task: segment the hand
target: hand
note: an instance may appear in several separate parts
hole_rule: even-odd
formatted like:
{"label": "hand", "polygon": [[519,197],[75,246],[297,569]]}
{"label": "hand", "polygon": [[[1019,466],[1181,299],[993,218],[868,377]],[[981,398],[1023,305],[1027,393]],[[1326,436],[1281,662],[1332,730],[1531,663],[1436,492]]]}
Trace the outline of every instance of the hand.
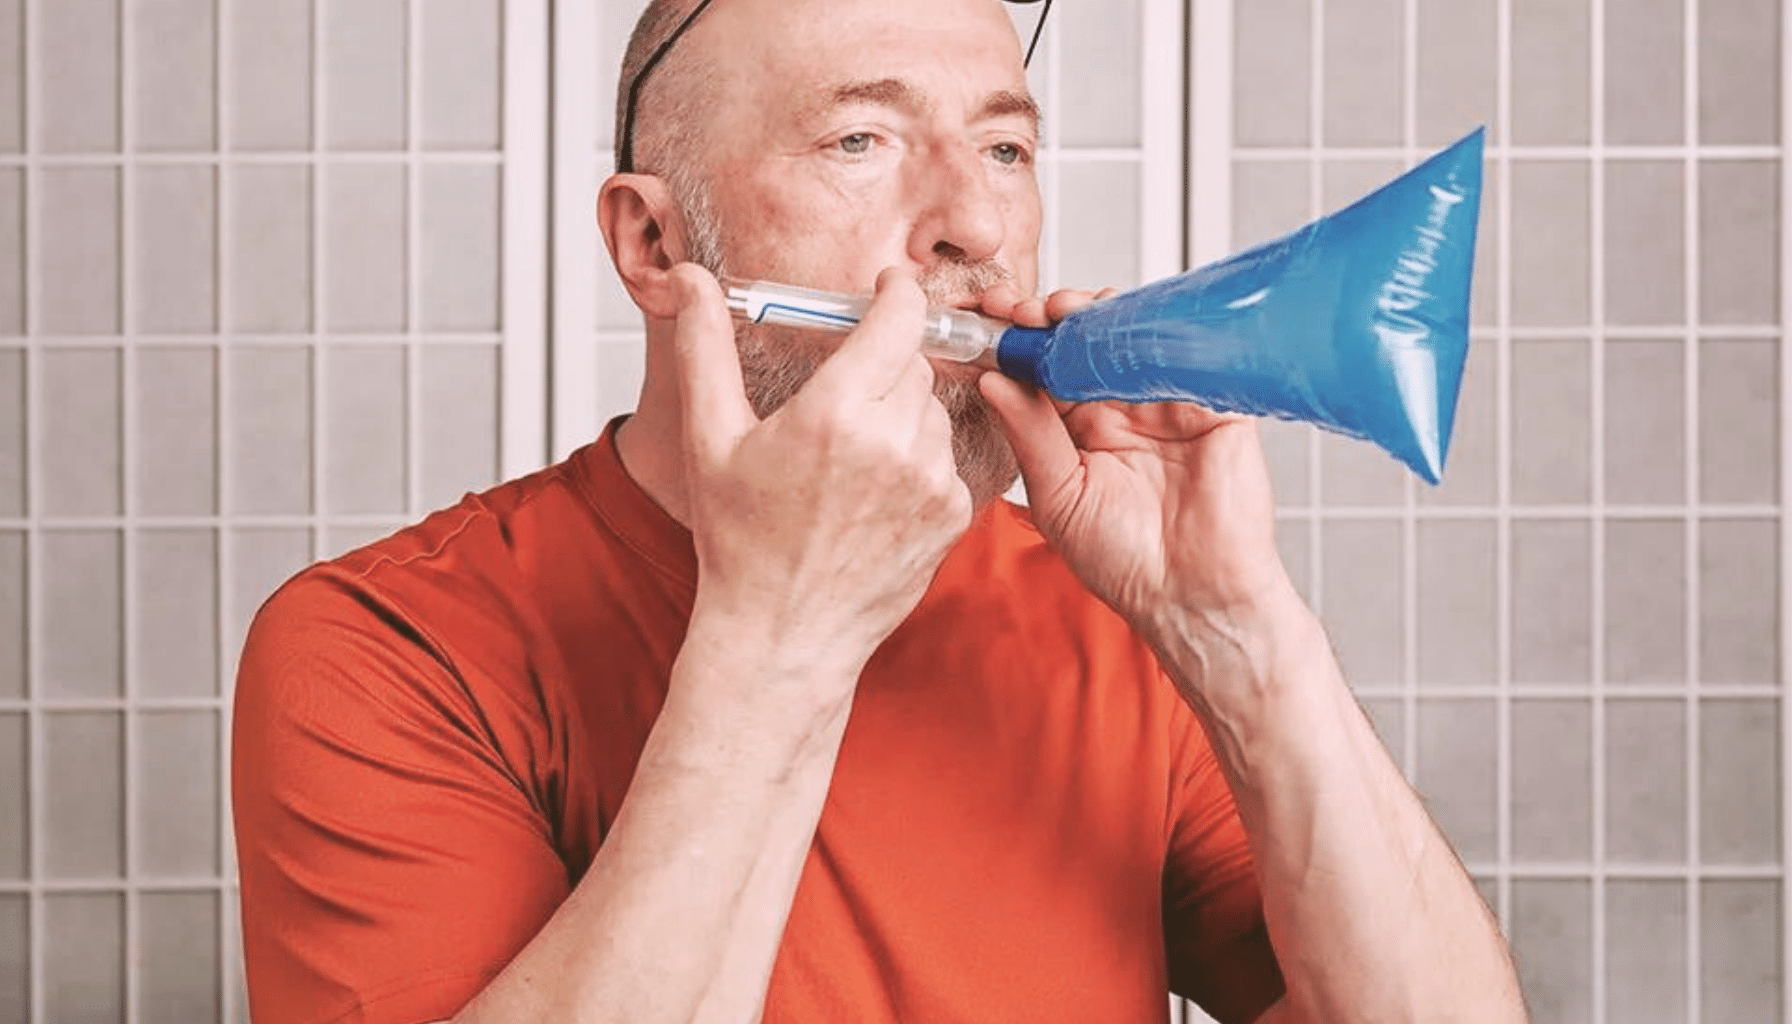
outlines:
{"label": "hand", "polygon": [[693,265],[672,270],[680,294],[674,339],[683,397],[685,463],[691,522],[699,565],[698,610],[726,616],[749,636],[768,638],[808,664],[842,668],[850,681],[871,653],[915,607],[944,556],[971,521],[971,499],[953,463],[949,415],[933,393],[933,370],[919,351],[926,300],[911,276],[890,270],[879,277],[876,297],[864,319],[791,400],[762,422],[745,396],[733,327],[715,278]]}
{"label": "hand", "polygon": [[[1238,622],[1297,599],[1275,548],[1273,499],[1255,423],[1246,417],[1218,414],[1192,403],[1061,403],[995,372],[982,377],[981,390],[998,414],[1021,466],[1035,523],[1093,593],[1111,605],[1150,640],[1172,626],[1165,619]],[[1113,293],[1062,290],[1045,299],[1018,300],[1009,294],[994,296],[985,310],[1029,326],[1044,326]]]}

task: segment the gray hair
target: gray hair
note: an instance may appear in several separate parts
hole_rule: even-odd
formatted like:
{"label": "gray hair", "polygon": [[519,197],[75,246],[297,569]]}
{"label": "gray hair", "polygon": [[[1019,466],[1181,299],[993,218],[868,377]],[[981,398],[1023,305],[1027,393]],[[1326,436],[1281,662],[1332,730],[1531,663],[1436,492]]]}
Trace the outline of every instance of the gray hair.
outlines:
{"label": "gray hair", "polygon": [[[663,178],[685,218],[689,259],[719,275],[723,272],[721,230],[700,156],[702,101],[708,68],[697,52],[680,45],[668,53],[643,86],[637,99],[633,132],[633,170]],[[620,166],[628,105],[628,93],[652,55],[695,8],[696,0],[651,0],[634,26],[621,66],[616,101],[614,157]]]}

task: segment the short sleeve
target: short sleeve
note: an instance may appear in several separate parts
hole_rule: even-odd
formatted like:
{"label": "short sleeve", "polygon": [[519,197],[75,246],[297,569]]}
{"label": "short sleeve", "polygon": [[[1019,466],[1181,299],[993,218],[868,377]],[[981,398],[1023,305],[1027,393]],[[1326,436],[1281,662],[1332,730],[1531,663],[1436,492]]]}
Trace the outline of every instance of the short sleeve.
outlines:
{"label": "short sleeve", "polygon": [[1282,995],[1285,985],[1269,942],[1254,863],[1230,788],[1202,729],[1192,717],[1181,758],[1182,775],[1175,802],[1164,882],[1164,919],[1171,991],[1196,1002],[1221,1024],[1249,1024]]}
{"label": "short sleeve", "polygon": [[258,1024],[409,1024],[452,1017],[525,946],[569,893],[569,878],[533,782],[515,769],[507,740],[443,656],[399,615],[344,579],[312,571],[284,587],[261,611],[249,634],[238,675],[233,738],[234,815],[241,874],[244,948],[252,1014]]}

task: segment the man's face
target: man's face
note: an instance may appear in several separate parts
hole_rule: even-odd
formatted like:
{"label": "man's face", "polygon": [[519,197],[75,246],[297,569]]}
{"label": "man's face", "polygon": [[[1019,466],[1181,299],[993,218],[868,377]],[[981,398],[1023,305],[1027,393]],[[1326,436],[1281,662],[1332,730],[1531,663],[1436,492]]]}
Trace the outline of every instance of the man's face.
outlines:
{"label": "man's face", "polygon": [[[1027,92],[1018,39],[1000,3],[989,0],[718,0],[691,34],[711,67],[701,173],[729,274],[842,291],[867,293],[884,266],[915,269],[934,303],[973,306],[988,288],[1006,280],[1028,295],[1035,289],[1041,213],[1034,162],[1038,114]],[[979,502],[998,495],[1014,478],[1012,457],[967,368],[941,363],[937,390],[953,416],[960,469]],[[753,329],[741,333],[743,368],[762,416],[784,403],[837,342],[794,332]]]}

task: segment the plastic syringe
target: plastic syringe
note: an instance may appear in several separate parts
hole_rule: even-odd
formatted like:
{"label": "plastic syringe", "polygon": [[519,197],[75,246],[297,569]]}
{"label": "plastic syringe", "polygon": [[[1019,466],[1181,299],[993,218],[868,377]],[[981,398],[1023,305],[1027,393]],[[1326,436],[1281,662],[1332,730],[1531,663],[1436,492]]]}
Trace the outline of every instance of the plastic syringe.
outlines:
{"label": "plastic syringe", "polygon": [[[762,281],[723,277],[721,281],[730,313],[740,321],[839,332],[848,332],[862,320],[872,300],[867,296],[838,293]],[[923,353],[962,363],[980,363],[994,367],[997,343],[1012,324],[966,310],[931,305],[924,324]]]}

